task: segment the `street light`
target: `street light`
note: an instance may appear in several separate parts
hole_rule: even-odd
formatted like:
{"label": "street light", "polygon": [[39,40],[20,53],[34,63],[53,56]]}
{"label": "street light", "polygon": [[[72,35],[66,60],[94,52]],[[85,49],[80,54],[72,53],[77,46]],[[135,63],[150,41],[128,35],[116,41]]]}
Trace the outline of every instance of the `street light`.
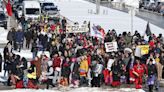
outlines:
{"label": "street light", "polygon": [[100,0],[96,0],[96,14],[99,14],[100,12]]}
{"label": "street light", "polygon": [[135,7],[130,7],[129,9],[129,13],[131,17],[131,34],[133,34],[133,26],[134,28],[133,23],[133,17],[135,16],[136,12],[136,11]]}

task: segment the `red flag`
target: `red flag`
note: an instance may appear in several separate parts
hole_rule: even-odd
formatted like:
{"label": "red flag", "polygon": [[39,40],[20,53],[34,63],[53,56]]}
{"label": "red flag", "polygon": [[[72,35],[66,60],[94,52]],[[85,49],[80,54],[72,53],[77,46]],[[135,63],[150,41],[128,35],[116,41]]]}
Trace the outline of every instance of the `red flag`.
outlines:
{"label": "red flag", "polygon": [[10,1],[11,0],[7,0],[9,1],[7,2],[4,0],[5,6],[6,4],[6,9],[9,16],[12,16],[12,7]]}

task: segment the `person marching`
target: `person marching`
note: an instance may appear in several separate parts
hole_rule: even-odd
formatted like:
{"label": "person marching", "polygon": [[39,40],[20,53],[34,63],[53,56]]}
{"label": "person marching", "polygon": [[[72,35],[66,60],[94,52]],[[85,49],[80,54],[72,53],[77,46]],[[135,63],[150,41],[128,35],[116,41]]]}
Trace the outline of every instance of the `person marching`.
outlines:
{"label": "person marching", "polygon": [[148,83],[149,88],[149,92],[153,92],[153,87],[155,82],[155,78],[157,77],[155,77],[157,74],[157,69],[155,64],[153,64],[153,60],[151,58],[150,61],[147,66],[148,72],[147,85]]}
{"label": "person marching", "polygon": [[135,88],[137,89],[141,89],[142,87],[142,77],[144,73],[144,68],[140,62],[140,58],[137,57],[136,59],[136,63],[133,68],[134,70],[133,69],[133,73],[135,76]]}
{"label": "person marching", "polygon": [[46,81],[47,85],[46,88],[49,89],[49,85],[52,85],[54,88],[55,86],[53,83],[53,79],[54,77],[53,78],[54,74],[53,66],[52,68],[53,62],[52,61],[48,61],[48,65],[47,72],[45,75],[47,76],[47,83]]}

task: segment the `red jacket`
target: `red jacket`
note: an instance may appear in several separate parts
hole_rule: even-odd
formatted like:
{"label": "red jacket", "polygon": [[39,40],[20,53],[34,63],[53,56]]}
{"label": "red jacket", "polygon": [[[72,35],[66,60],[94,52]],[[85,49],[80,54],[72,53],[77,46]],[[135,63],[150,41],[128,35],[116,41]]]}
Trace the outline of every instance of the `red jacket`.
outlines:
{"label": "red jacket", "polygon": [[55,71],[56,67],[61,67],[61,61],[60,57],[56,57],[55,59],[54,57],[53,63],[53,67]]}
{"label": "red jacket", "polygon": [[139,64],[140,65],[137,64],[135,65],[134,66],[134,72],[136,72],[139,76],[137,77],[142,77],[142,76],[144,73],[144,69],[143,65]]}
{"label": "red jacket", "polygon": [[153,42],[155,41],[150,41],[149,44],[151,48],[153,48],[155,43]]}

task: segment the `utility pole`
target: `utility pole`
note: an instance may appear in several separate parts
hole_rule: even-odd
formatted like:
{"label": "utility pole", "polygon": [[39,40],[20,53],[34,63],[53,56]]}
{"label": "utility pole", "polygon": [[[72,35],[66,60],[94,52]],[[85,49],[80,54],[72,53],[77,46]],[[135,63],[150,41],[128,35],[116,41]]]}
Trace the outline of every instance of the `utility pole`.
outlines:
{"label": "utility pole", "polygon": [[100,12],[100,0],[96,0],[96,14],[98,15]]}

